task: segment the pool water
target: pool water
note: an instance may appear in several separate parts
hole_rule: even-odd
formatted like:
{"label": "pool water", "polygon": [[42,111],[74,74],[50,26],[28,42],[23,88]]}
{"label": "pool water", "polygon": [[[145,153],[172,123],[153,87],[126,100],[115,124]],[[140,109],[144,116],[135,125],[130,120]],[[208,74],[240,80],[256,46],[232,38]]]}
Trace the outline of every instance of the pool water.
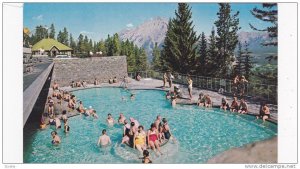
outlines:
{"label": "pool water", "polygon": [[[91,89],[80,90],[72,92],[76,95],[78,100],[82,100],[85,107],[93,106],[97,113],[100,119],[94,119],[90,117],[85,117],[81,115],[73,117],[69,119],[70,133],[65,134],[61,128],[57,130],[58,134],[63,142],[57,146],[51,145],[51,131],[55,129],[48,126],[46,130],[34,129],[27,131],[24,135],[24,162],[27,163],[141,163],[138,152],[126,146],[120,144],[122,137],[122,126],[116,123],[112,126],[108,126],[105,121],[108,113],[112,114],[116,121],[120,112],[124,113],[127,119],[133,117],[138,120],[147,130],[158,114],[168,119],[172,134],[176,139],[175,144],[171,141],[162,148],[163,156],[156,156],[154,152],[150,150],[151,158],[154,163],[204,163],[209,159],[218,154],[233,147],[238,147],[250,143],[270,138],[277,135],[277,125],[267,122],[263,124],[261,120],[255,120],[255,117],[222,111],[218,109],[208,109],[187,105],[178,105],[174,108],[171,107],[169,101],[165,99],[165,92],[156,90],[134,90],[130,91],[119,88],[95,88]],[[96,145],[102,129],[107,129],[107,134],[111,137],[112,145],[105,148],[100,148]],[[130,93],[135,93],[136,99],[130,100]],[[126,100],[122,101],[123,96]]]}

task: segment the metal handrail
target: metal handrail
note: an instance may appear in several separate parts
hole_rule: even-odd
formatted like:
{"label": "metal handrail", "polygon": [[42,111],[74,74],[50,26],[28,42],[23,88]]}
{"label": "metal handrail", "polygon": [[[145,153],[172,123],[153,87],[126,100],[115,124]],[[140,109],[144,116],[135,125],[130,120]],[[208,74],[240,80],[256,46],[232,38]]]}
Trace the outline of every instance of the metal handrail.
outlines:
{"label": "metal handrail", "polygon": [[[223,78],[219,78],[202,76],[190,75],[194,83],[192,84],[196,87],[197,87],[214,91],[217,91],[221,88],[223,88],[225,94],[232,94],[233,80]],[[266,99],[270,102],[277,103],[277,85],[273,85],[247,82],[245,91],[244,96],[249,97],[255,98],[254,97]],[[139,71],[141,77],[147,78],[150,77],[156,79],[162,79],[163,76],[163,72],[155,71],[150,70],[152,71]],[[181,84],[187,84],[186,80],[188,76],[187,74],[175,73],[174,72],[174,77],[173,82]],[[128,76],[132,78],[134,78],[137,72],[128,72]]]}

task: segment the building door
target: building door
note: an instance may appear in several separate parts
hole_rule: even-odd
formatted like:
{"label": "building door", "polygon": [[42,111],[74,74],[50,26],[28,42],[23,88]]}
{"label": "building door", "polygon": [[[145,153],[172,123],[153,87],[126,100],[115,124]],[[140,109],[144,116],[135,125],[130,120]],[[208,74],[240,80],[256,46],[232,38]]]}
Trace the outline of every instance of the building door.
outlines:
{"label": "building door", "polygon": [[54,50],[52,52],[52,56],[55,57],[56,57],[57,52]]}

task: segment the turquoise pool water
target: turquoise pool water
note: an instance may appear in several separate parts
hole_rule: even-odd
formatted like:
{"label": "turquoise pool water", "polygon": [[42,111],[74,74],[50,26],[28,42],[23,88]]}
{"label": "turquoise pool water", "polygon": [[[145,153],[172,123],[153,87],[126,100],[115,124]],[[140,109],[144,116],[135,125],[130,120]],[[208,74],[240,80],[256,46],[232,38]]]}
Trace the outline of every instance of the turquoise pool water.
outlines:
{"label": "turquoise pool water", "polygon": [[[177,141],[176,143],[170,142],[162,148],[164,155],[159,157],[155,156],[153,152],[150,151],[152,159],[154,163],[204,163],[212,157],[228,149],[241,146],[245,144],[269,138],[277,134],[277,125],[269,123],[262,124],[262,120],[255,120],[252,116],[234,114],[216,109],[206,109],[195,106],[187,106],[179,105],[173,109],[168,101],[164,98],[164,92],[155,90],[137,90],[129,91],[118,88],[96,88],[92,89],[79,90],[73,92],[79,100],[83,101],[85,107],[91,106],[98,111],[99,119],[93,119],[89,117],[79,116],[73,117],[69,119],[70,133],[66,135],[62,129],[58,129],[58,134],[61,138],[62,142],[59,146],[52,146],[50,133],[54,129],[50,127],[44,130],[34,129],[25,132],[24,137],[24,163],[139,163],[142,161],[138,159],[138,153],[134,150],[125,146],[120,145],[122,137],[122,126],[116,124],[113,126],[107,126],[105,119],[110,112],[116,120],[121,111],[127,118],[132,117],[136,118],[147,130],[158,114],[168,119],[171,130]],[[112,141],[112,145],[104,149],[96,146],[98,138],[103,128],[105,128]],[[136,94],[136,99],[131,101],[129,97],[131,92]],[[126,101],[122,101],[122,97],[126,97]]]}

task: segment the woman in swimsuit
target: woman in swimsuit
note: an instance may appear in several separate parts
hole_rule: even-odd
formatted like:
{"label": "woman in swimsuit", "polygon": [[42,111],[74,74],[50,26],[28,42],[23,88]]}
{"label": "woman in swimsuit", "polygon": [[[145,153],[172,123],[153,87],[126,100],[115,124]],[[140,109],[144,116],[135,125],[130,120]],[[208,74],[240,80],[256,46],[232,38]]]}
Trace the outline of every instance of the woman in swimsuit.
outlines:
{"label": "woman in swimsuit", "polygon": [[123,130],[123,137],[121,145],[122,144],[127,143],[131,146],[133,146],[133,138],[135,131],[135,123],[133,122],[130,123],[130,126],[127,122],[127,120],[124,121],[125,123]]}
{"label": "woman in swimsuit", "polygon": [[152,163],[151,159],[150,161],[150,156],[148,150],[144,150],[143,152],[143,156],[142,163],[149,164],[147,163]]}
{"label": "woman in swimsuit", "polygon": [[210,107],[211,109],[212,105],[212,102],[210,97],[207,93],[207,95],[203,97],[205,97],[205,107]]}
{"label": "woman in swimsuit", "polygon": [[54,145],[59,145],[57,144],[61,143],[60,137],[58,136],[56,131],[52,131],[51,134],[52,138],[52,142],[50,142]]}
{"label": "woman in swimsuit", "polygon": [[139,126],[138,128],[138,132],[135,133],[134,138],[134,145],[133,147],[138,149],[142,155],[144,149],[145,151],[146,149],[146,134],[145,134],[143,126]]}
{"label": "woman in swimsuit", "polygon": [[[159,140],[158,132],[154,123],[153,124],[152,122],[151,127],[148,131],[148,143],[152,150],[156,152],[157,153],[159,152],[162,156],[162,154],[160,150],[159,142],[158,138]],[[158,152],[156,150],[157,148]]]}
{"label": "woman in swimsuit", "polygon": [[198,101],[197,104],[199,106],[204,106],[205,104],[205,97],[203,93],[201,92],[199,95]]}
{"label": "woman in swimsuit", "polygon": [[166,73],[164,73],[163,78],[163,88],[167,87],[166,86],[166,83],[168,78]]}
{"label": "woman in swimsuit", "polygon": [[226,112],[227,108],[229,108],[228,102],[226,97],[223,97],[221,103],[220,109],[224,109]]}
{"label": "woman in swimsuit", "polygon": [[236,96],[238,92],[239,78],[239,77],[240,76],[236,75],[233,81],[233,96]]}
{"label": "woman in swimsuit", "polygon": [[234,97],[234,101],[233,99],[232,103],[230,107],[230,111],[233,112],[237,112],[239,110],[239,106],[237,101],[237,97]]}
{"label": "woman in swimsuit", "polygon": [[188,84],[188,89],[190,100],[192,100],[192,84],[193,82],[190,76],[189,76],[187,80]]}
{"label": "woman in swimsuit", "polygon": [[168,119],[164,118],[162,120],[163,122],[162,129],[164,136],[165,139],[170,139],[171,138],[171,134],[170,129],[168,125],[167,120]]}

